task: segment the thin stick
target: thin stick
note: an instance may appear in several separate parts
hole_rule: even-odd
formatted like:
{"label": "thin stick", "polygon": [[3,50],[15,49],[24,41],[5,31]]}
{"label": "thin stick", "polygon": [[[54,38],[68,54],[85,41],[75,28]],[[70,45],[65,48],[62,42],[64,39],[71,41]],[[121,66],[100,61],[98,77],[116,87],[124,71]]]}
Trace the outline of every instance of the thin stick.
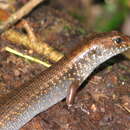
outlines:
{"label": "thin stick", "polygon": [[10,16],[7,21],[4,21],[0,26],[0,34],[5,30],[7,29],[14,24],[24,16],[28,14],[32,9],[42,2],[46,0],[31,0],[20,9],[15,13]]}
{"label": "thin stick", "polygon": [[43,65],[48,68],[52,65],[46,62],[44,62],[40,60],[35,58],[21,53],[9,47],[5,47],[5,50],[9,52],[24,58],[29,60]]}
{"label": "thin stick", "polygon": [[28,34],[29,39],[33,45],[34,44],[37,43],[38,40],[35,35],[32,27],[30,26],[28,21],[23,19],[21,22],[21,24]]}

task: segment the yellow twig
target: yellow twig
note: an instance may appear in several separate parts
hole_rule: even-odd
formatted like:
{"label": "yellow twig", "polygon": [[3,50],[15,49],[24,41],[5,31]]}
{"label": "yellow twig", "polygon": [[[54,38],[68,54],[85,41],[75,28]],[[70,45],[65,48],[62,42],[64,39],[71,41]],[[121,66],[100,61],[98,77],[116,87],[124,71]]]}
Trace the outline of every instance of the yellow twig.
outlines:
{"label": "yellow twig", "polygon": [[56,50],[52,47],[47,44],[47,43],[39,41],[36,43],[31,42],[27,36],[18,32],[14,31],[16,30],[10,29],[9,30],[3,33],[2,36],[4,38],[7,40],[11,41],[13,43],[21,44],[29,48],[30,48],[39,54],[43,55],[50,60],[54,61],[52,62],[56,62],[59,61],[62,57],[63,59],[64,55]]}
{"label": "yellow twig", "polygon": [[37,63],[44,65],[44,66],[49,68],[49,67],[52,65],[46,62],[44,62],[40,60],[35,58],[21,53],[9,47],[5,47],[5,50],[9,52],[24,58]]}

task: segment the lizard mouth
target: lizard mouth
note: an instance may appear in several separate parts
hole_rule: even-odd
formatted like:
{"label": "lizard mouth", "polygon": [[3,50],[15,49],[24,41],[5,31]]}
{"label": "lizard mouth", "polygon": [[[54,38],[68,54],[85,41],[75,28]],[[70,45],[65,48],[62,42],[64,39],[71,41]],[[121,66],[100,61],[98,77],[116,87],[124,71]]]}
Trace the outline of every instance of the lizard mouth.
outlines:
{"label": "lizard mouth", "polygon": [[118,54],[122,53],[128,50],[129,48],[130,50],[130,46],[125,47],[127,46],[123,47],[124,48],[120,47],[122,48],[113,49],[114,52],[115,50],[115,55]]}

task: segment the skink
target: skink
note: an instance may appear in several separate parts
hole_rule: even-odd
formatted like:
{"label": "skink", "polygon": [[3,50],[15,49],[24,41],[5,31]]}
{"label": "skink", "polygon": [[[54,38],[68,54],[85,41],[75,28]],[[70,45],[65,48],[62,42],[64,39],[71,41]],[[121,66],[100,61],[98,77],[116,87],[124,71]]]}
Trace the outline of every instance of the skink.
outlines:
{"label": "skink", "polygon": [[36,115],[41,112],[46,110],[53,105],[60,101],[66,97],[67,97],[67,101],[68,105],[71,105],[75,94],[76,89],[80,86],[83,81],[88,77],[95,68],[108,59],[120,53],[126,51],[129,47],[130,49],[130,37],[115,31],[111,31],[113,32],[106,33],[94,34],[87,37],[85,44],[82,45],[66,56],[52,67],[39,74],[39,75],[13,92],[7,100],[2,104],[0,104],[0,130],[17,130],[20,128],[30,120]]}

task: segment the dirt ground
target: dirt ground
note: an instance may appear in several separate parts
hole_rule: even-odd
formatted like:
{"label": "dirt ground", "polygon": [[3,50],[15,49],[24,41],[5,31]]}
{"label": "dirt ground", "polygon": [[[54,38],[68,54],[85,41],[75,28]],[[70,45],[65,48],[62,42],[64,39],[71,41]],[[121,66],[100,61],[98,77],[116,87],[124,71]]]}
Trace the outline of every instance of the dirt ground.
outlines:
{"label": "dirt ground", "polygon": [[[74,105],[70,108],[67,107],[65,100],[55,105],[46,111],[41,113],[34,118],[20,130],[130,130],[130,61],[123,56],[120,55],[115,57],[103,64],[98,68],[95,71],[83,84],[78,92],[76,96]],[[46,41],[50,45],[57,49],[59,51],[65,54],[71,52],[74,48],[78,46],[85,37],[87,32],[81,26],[78,21],[74,20],[64,12],[55,10],[50,8],[46,6],[40,6],[37,10],[32,12],[32,13],[27,19],[34,23],[38,25],[34,30],[36,34],[40,36],[41,39]],[[0,98],[5,97],[14,89],[21,86],[24,83],[28,81],[42,71],[44,71],[46,68],[41,65],[25,60],[20,57],[14,55],[4,51],[4,46],[9,46],[14,48],[26,54],[30,55],[30,51],[30,50],[21,45],[17,45],[1,39],[0,48]],[[44,57],[34,52],[31,55],[39,58],[44,60]]]}

